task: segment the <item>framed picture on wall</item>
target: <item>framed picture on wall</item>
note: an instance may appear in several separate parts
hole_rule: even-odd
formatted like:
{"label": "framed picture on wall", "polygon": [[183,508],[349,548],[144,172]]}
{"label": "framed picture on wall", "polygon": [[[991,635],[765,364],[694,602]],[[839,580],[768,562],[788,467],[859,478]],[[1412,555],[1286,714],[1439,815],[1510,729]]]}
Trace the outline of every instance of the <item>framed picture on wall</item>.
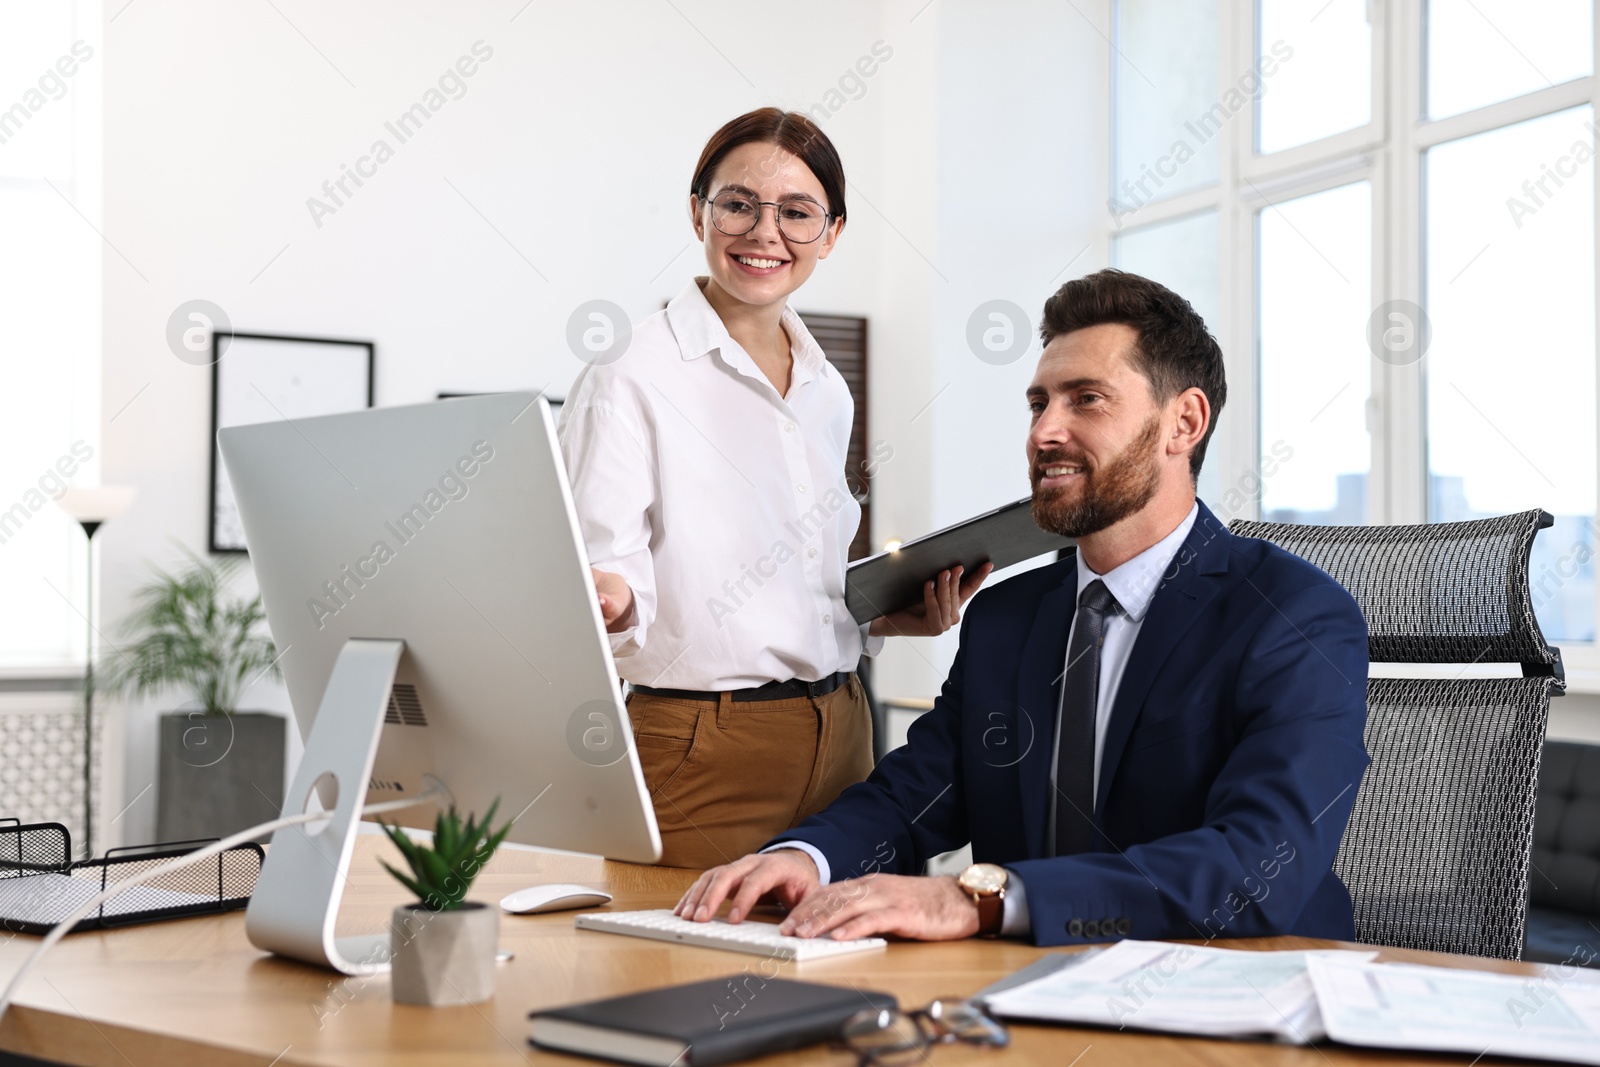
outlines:
{"label": "framed picture on wall", "polygon": [[246,552],[244,533],[227,473],[216,444],[217,432],[222,427],[304,418],[370,408],[374,401],[375,343],[366,341],[233,332],[212,334],[212,392],[210,450],[209,550],[213,553]]}

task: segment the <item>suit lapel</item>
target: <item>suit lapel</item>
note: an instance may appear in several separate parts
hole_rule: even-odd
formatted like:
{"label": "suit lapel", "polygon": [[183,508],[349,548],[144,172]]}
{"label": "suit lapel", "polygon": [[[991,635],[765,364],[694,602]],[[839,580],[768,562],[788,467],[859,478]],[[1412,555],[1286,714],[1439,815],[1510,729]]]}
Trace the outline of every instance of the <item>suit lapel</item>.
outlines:
{"label": "suit lapel", "polygon": [[1109,789],[1130,735],[1162,664],[1220,589],[1216,576],[1227,572],[1229,532],[1202,502],[1196,521],[1152,601],[1126,664],[1105,734],[1096,795],[1096,821],[1102,820]]}
{"label": "suit lapel", "polygon": [[[1020,658],[1017,682],[1018,720],[1017,729],[1032,739],[1019,767],[1024,833],[1036,856],[1048,855],[1045,843],[1050,807],[1054,802],[1050,785],[1050,773],[1056,746],[1056,729],[1067,642],[1076,606],[1077,567],[1075,555],[1060,584],[1041,599]],[[1025,734],[1031,724],[1031,735]]]}

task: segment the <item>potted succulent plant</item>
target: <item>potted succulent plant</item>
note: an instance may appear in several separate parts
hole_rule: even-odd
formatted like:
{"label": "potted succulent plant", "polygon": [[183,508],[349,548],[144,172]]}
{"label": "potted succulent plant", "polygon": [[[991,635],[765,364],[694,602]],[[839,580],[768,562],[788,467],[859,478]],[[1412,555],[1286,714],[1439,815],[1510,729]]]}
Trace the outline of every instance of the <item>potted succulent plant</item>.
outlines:
{"label": "potted succulent plant", "polygon": [[496,832],[490,829],[499,801],[497,797],[480,824],[470,814],[464,822],[453,805],[437,815],[432,844],[419,844],[396,826],[382,826],[411,869],[409,875],[384,862],[385,868],[417,897],[417,903],[396,907],[391,920],[391,990],[395,1002],[436,1006],[471,1004],[489,999],[494,992],[499,923],[498,908],[465,899],[472,882],[503,841],[511,826],[509,821]]}
{"label": "potted succulent plant", "polygon": [[166,841],[221,837],[276,817],[281,813],[287,736],[285,716],[267,712],[240,712],[236,705],[243,689],[263,676],[281,677],[274,642],[260,631],[265,618],[260,598],[229,597],[228,585],[244,563],[240,556],[209,561],[188,552],[188,564],[175,574],[158,570],[154,579],[135,592],[135,607],[120,625],[121,639],[107,652],[96,672],[96,688],[110,693],[146,695],[173,690],[188,693],[189,700],[160,718],[158,751],[157,838]]}

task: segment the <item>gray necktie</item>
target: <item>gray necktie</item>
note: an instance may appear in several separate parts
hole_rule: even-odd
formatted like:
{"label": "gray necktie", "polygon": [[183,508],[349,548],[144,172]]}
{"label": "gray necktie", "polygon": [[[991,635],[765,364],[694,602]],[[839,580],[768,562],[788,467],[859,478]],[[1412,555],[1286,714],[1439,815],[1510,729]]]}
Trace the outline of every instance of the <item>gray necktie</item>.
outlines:
{"label": "gray necktie", "polygon": [[1094,761],[1100,657],[1106,616],[1117,604],[1101,580],[1091,582],[1080,596],[1064,673],[1058,741],[1055,806],[1055,854],[1059,856],[1089,851],[1095,841],[1094,812]]}

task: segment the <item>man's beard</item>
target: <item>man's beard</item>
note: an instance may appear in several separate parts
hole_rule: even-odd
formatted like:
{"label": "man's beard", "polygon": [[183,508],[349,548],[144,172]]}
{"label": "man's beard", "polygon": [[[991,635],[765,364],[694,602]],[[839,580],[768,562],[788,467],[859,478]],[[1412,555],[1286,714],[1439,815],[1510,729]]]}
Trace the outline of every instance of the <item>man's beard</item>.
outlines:
{"label": "man's beard", "polygon": [[[1159,469],[1155,458],[1160,429],[1160,417],[1154,414],[1131,443],[1105,465],[1090,471],[1082,454],[1059,450],[1036,453],[1030,476],[1033,489],[1032,514],[1037,525],[1044,530],[1077,539],[1104,530],[1143,508],[1159,489]],[[1040,489],[1043,468],[1057,465],[1077,466],[1083,470],[1081,488]]]}

